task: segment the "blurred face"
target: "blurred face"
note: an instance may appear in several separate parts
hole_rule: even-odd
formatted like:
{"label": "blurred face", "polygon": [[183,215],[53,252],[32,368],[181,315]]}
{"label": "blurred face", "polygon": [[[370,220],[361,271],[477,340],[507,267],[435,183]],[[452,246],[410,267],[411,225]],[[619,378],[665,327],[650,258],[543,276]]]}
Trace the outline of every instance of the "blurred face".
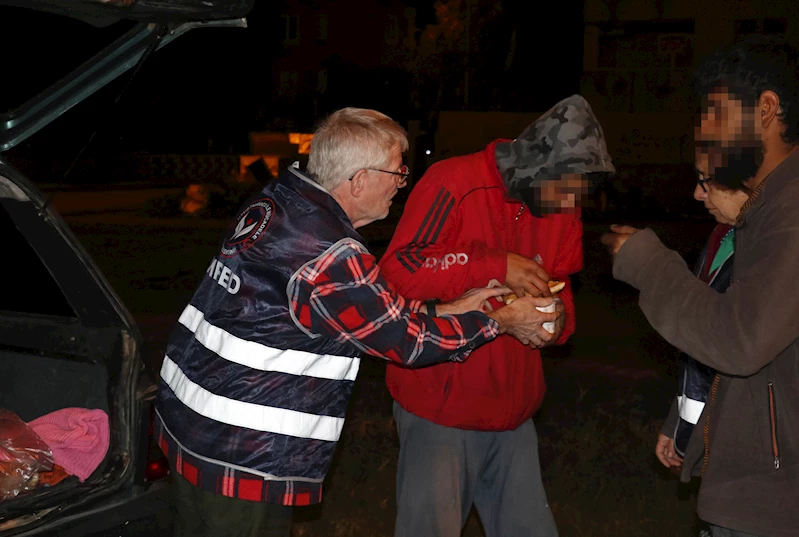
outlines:
{"label": "blurred face", "polygon": [[695,131],[697,169],[701,166],[706,176],[721,185],[742,185],[756,174],[763,161],[763,148],[760,125],[756,106],[747,104],[739,97],[722,88],[713,90],[703,99],[702,110]]}
{"label": "blurred face", "polygon": [[364,194],[361,208],[365,215],[367,220],[371,222],[382,219],[388,216],[393,197],[397,194],[398,190],[407,184],[407,169],[403,168],[402,154],[400,145],[396,145],[391,148],[386,167],[379,169],[371,169],[365,170],[367,174],[365,181]]}
{"label": "blurred face", "polygon": [[557,178],[545,179],[540,182],[537,190],[535,202],[540,206],[542,213],[553,213],[574,212],[582,203],[589,193],[590,182],[584,174],[564,174]]}

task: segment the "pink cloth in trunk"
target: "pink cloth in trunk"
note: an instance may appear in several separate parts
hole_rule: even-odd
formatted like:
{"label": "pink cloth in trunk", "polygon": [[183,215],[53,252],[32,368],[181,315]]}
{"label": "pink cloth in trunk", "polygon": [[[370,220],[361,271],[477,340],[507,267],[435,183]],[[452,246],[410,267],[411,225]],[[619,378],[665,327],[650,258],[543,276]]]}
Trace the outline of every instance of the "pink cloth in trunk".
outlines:
{"label": "pink cloth in trunk", "polygon": [[78,476],[82,483],[90,476],[103,460],[108,450],[110,441],[109,419],[106,413],[99,409],[65,408],[40,417],[28,423],[31,427],[51,448],[55,463],[65,469],[69,474]]}

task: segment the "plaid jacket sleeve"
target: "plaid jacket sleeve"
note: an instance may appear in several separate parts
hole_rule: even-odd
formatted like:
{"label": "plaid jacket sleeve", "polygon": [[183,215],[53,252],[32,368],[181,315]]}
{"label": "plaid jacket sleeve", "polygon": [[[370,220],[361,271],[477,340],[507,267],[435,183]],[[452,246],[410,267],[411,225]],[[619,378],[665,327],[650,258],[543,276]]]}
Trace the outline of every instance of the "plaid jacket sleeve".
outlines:
{"label": "plaid jacket sleeve", "polygon": [[294,275],[288,287],[289,299],[297,322],[313,335],[322,335],[351,344],[365,353],[415,367],[420,367],[449,360],[463,361],[474,348],[495,338],[499,331],[498,324],[480,312],[432,317],[418,312],[422,303],[417,300],[407,301],[396,293],[380,273],[375,258],[356,241],[345,239],[337,243]]}

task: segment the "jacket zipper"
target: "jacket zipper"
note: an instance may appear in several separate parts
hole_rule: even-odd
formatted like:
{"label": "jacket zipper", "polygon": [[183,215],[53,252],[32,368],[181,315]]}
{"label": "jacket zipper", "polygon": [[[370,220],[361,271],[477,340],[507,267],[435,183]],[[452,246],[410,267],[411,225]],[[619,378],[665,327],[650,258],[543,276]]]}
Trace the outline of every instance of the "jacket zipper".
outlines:
{"label": "jacket zipper", "polygon": [[776,415],[777,411],[776,406],[776,401],[774,395],[774,387],[772,382],[768,382],[768,394],[769,410],[772,451],[774,458],[774,465],[775,469],[780,469],[780,458]]}
{"label": "jacket zipper", "polygon": [[[515,217],[515,221],[518,222],[523,212],[525,207],[525,203],[522,203]],[[510,408],[516,408],[516,403],[515,398],[513,393],[511,391],[511,404]],[[512,370],[511,369],[512,379],[516,376],[515,366],[513,361],[510,362]]]}
{"label": "jacket zipper", "polygon": [[703,426],[703,433],[704,453],[701,471],[701,475],[704,476],[707,467],[709,456],[709,445],[710,419],[711,411],[714,405],[720,379],[718,373],[714,378],[711,388],[707,403],[707,406],[705,410],[706,414],[705,422]]}

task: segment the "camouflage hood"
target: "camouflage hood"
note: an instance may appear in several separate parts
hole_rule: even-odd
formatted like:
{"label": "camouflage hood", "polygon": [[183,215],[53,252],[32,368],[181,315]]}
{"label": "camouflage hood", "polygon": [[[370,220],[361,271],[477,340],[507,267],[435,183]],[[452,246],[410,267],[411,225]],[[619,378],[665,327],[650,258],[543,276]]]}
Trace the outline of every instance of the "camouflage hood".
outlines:
{"label": "camouflage hood", "polygon": [[564,174],[613,174],[615,170],[607,150],[603,131],[590,106],[584,98],[578,95],[573,95],[557,104],[528,127],[514,141],[496,144],[495,154],[498,168],[511,197],[523,199],[522,191],[533,188],[543,179],[554,178]]}

